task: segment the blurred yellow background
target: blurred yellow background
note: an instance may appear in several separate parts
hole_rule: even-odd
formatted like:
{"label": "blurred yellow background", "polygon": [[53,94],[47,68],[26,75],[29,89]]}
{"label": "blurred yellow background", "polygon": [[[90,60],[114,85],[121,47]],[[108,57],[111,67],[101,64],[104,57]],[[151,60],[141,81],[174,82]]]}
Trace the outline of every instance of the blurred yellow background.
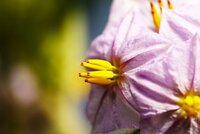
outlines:
{"label": "blurred yellow background", "polygon": [[89,134],[91,129],[84,112],[90,89],[90,85],[83,82],[84,80],[78,77],[78,73],[84,71],[80,64],[85,58],[88,46],[92,39],[101,33],[106,22],[111,1],[103,0],[50,0],[46,1],[36,0],[1,0],[0,3],[0,133],[3,134]]}

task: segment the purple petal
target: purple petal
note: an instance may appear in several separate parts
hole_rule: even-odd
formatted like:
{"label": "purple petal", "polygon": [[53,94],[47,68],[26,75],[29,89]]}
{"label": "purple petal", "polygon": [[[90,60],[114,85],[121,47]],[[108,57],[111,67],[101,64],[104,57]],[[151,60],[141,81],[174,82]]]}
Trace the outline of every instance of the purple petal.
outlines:
{"label": "purple petal", "polygon": [[[172,124],[170,128],[168,128],[168,131],[167,129],[166,134],[190,134],[190,131],[189,133],[190,127],[191,122],[190,124],[190,118],[185,118],[187,119],[183,118],[177,118],[173,124]],[[191,133],[191,134],[195,134],[196,133]]]}
{"label": "purple petal", "polygon": [[200,36],[196,35],[194,37],[185,44],[176,45],[173,51],[171,51],[171,52],[167,58],[165,63],[168,69],[169,74],[172,76],[173,80],[177,83],[178,87],[179,90],[184,94],[190,89],[199,89],[200,83],[199,85],[200,79],[200,75],[199,77],[197,72],[199,72],[200,70],[200,64],[199,59],[198,61],[200,50],[199,37]]}
{"label": "purple petal", "polygon": [[132,70],[128,72],[124,73],[124,75],[125,79],[121,85],[122,87],[122,91],[125,97],[132,105],[132,106],[140,112],[142,116],[147,116],[165,112],[170,110],[174,110],[178,109],[178,107],[175,102],[178,98],[176,97],[177,91],[173,88],[177,85],[173,82],[165,71],[165,66],[161,63],[163,62],[158,62],[147,66],[146,66],[137,70]]}
{"label": "purple petal", "polygon": [[197,73],[200,72],[200,59],[199,61],[200,53],[200,37],[197,33],[192,39],[187,42],[187,44],[188,50],[190,54],[188,55],[191,57],[188,57],[189,67],[188,69],[191,76],[188,78],[192,77],[190,83],[190,89],[194,89],[195,90],[199,89],[200,85],[200,75]]}
{"label": "purple petal", "polygon": [[104,59],[110,61],[111,61],[111,49],[113,42],[113,37],[111,35],[107,34],[102,34],[93,41],[89,49],[87,58],[92,59]]}
{"label": "purple petal", "polygon": [[139,34],[124,43],[118,53],[118,55],[120,58],[120,65],[126,64],[123,70],[125,72],[129,70],[134,69],[150,62],[155,62],[155,59],[157,59],[164,56],[172,45],[167,40],[162,38],[156,33],[150,31],[146,31],[142,29],[141,29]]}
{"label": "purple petal", "polygon": [[[117,53],[119,49],[120,49],[124,42],[126,42],[128,38],[132,38],[136,35],[140,34],[144,29],[148,30],[153,29],[153,24],[150,18],[151,16],[149,7],[149,3],[145,2],[144,3],[144,5],[139,5],[143,2],[140,1],[134,2],[131,0],[123,1],[125,0],[115,0],[112,6],[111,13],[108,23],[105,30],[104,30],[103,34],[96,38],[92,43],[90,48],[88,52],[88,58],[96,58],[105,59],[111,61],[113,57],[117,58]],[[136,5],[135,4],[135,3],[141,3]],[[111,51],[111,47],[112,49],[113,47],[112,52]]]}
{"label": "purple petal", "polygon": [[169,111],[169,112],[154,116],[147,118],[142,119],[141,122],[141,133],[144,134],[198,134],[194,132],[196,131],[190,131],[191,121],[190,123],[190,118],[185,118],[173,117],[173,112],[175,111]]}
{"label": "purple petal", "polygon": [[110,32],[108,33],[113,33],[114,36],[115,34],[115,33],[118,28],[118,27],[120,24],[125,15],[129,12],[130,9],[134,9],[135,5],[135,1],[129,0],[114,0],[112,4],[110,13],[107,25],[104,31],[104,33]]}
{"label": "purple petal", "polygon": [[181,3],[183,4],[178,6],[180,7],[176,9],[177,14],[179,15],[192,24],[197,26],[198,28],[200,25],[200,14],[198,14],[199,11],[200,1],[196,0],[195,1],[193,0],[193,2],[187,2]]}
{"label": "purple petal", "polygon": [[141,132],[143,134],[180,134],[197,134],[200,132],[199,123],[200,123],[198,119],[187,117],[189,118],[182,118],[178,116],[178,112],[176,111],[169,111],[167,112],[162,114],[158,114],[154,116],[147,117],[143,117],[140,122],[140,126]]}
{"label": "purple petal", "polygon": [[135,111],[136,110],[132,108],[121,95],[120,89],[117,86],[115,89],[116,91],[116,95],[117,93],[116,99],[113,105],[113,111],[115,118],[117,125],[118,123],[118,128],[124,128],[135,129],[139,128],[139,113]]}
{"label": "purple petal", "polygon": [[121,24],[118,29],[114,42],[114,44],[112,50],[113,54],[112,52],[113,57],[117,57],[117,54],[119,49],[122,45],[124,41],[125,41],[129,30],[133,21],[134,16],[133,12],[129,12],[123,20]]}
{"label": "purple petal", "polygon": [[173,115],[174,111],[168,111],[170,112],[161,113],[163,114],[158,114],[154,116],[149,117],[145,117],[141,119],[140,124],[141,133],[144,134],[164,134],[172,125],[175,121],[176,120],[172,117],[172,113]]}
{"label": "purple petal", "polygon": [[160,34],[165,37],[175,42],[184,41],[189,39],[196,33],[199,28],[199,27],[196,26],[189,22],[183,17],[176,13],[176,11],[169,10],[164,8],[163,10],[161,22],[159,33]]}
{"label": "purple petal", "polygon": [[118,92],[114,92],[112,87],[104,87],[93,85],[93,86],[87,108],[87,114],[90,121],[93,127],[92,133],[96,134],[97,133],[105,133],[105,134],[109,132],[117,129],[128,128],[133,129],[137,129],[139,125],[139,116],[137,112],[126,104],[122,98],[120,96],[119,90],[117,87],[116,90]]}

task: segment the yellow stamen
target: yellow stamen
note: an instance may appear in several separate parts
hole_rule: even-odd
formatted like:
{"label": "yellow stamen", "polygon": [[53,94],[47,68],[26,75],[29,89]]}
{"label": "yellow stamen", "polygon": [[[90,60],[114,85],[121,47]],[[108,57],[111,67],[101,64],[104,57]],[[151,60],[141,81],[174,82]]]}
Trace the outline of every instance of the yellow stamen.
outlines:
{"label": "yellow stamen", "polygon": [[190,93],[186,94],[186,96],[180,98],[180,99],[177,103],[180,107],[181,110],[180,115],[184,117],[195,117],[200,118],[200,96],[196,93],[192,92],[188,92]]}
{"label": "yellow stamen", "polygon": [[105,60],[95,59],[90,59],[85,62],[87,62],[91,64],[103,67],[107,69],[108,70],[116,70],[118,69],[114,66],[111,66],[113,65],[109,62]]}
{"label": "yellow stamen", "polygon": [[82,77],[86,78],[85,81],[93,84],[106,85],[113,83],[115,83],[119,75],[118,73],[118,69],[109,62],[105,60],[95,59],[90,59],[85,62],[81,62],[83,63],[81,65],[87,68],[93,69],[95,71],[85,72],[79,73],[79,76]]}
{"label": "yellow stamen", "polygon": [[169,10],[170,9],[174,9],[173,5],[171,4],[170,0],[167,1],[168,5]]}
{"label": "yellow stamen", "polygon": [[88,73],[86,72],[81,72],[83,73],[79,73],[79,77],[86,77],[87,78],[88,77]]}
{"label": "yellow stamen", "polygon": [[[162,0],[158,0],[159,7],[160,9],[160,13],[159,13],[154,5],[155,4],[151,1],[153,0],[151,0],[150,3],[152,15],[153,20],[155,28],[155,31],[158,32],[159,32],[161,18],[162,12],[162,8],[164,5]],[[172,10],[173,9],[173,5],[171,4],[170,0],[167,1],[168,5],[168,8]]]}
{"label": "yellow stamen", "polygon": [[106,70],[106,68],[104,67],[93,64],[88,63],[86,62],[82,62],[81,65],[87,68],[98,70]]}
{"label": "yellow stamen", "polygon": [[112,84],[116,82],[116,80],[107,79],[99,78],[89,78],[84,81],[90,83],[94,84],[103,85],[107,85]]}
{"label": "yellow stamen", "polygon": [[152,1],[150,1],[151,10],[152,14],[153,20],[155,27],[156,32],[159,32],[160,22],[160,16],[157,10]]}
{"label": "yellow stamen", "polygon": [[117,74],[116,74],[111,71],[91,71],[93,72],[88,72],[88,76],[94,78],[113,78],[117,76]]}

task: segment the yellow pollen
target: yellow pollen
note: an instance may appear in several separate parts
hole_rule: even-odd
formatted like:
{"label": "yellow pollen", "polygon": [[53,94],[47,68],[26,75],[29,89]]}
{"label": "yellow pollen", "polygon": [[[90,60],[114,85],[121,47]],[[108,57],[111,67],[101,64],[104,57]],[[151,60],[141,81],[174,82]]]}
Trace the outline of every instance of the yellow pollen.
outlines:
{"label": "yellow pollen", "polygon": [[90,59],[85,62],[82,62],[81,65],[85,67],[94,70],[92,71],[79,73],[79,76],[85,78],[86,78],[85,81],[86,82],[94,84],[103,85],[107,85],[111,84],[116,83],[116,81],[119,75],[118,73],[118,69],[109,62],[105,60],[97,59]]}
{"label": "yellow pollen", "polygon": [[[153,2],[152,1],[152,0],[150,2],[151,11],[154,24],[155,28],[155,31],[158,32],[159,32],[161,18],[162,10],[162,8],[164,5],[162,0],[158,0],[158,3],[160,8],[160,12],[157,10]],[[167,3],[168,3],[168,7],[169,9],[173,9],[173,5],[171,4],[170,0],[168,0]]]}
{"label": "yellow pollen", "polygon": [[190,93],[186,94],[186,96],[180,98],[178,102],[177,103],[180,107],[181,110],[180,115],[183,117],[192,117],[199,118],[200,116],[200,96],[193,92],[188,92]]}

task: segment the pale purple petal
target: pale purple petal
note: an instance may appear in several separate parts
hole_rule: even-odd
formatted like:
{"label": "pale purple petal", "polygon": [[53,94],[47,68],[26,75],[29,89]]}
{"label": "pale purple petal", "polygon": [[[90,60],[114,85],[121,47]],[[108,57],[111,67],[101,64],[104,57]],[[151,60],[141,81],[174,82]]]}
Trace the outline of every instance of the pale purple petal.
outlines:
{"label": "pale purple petal", "polygon": [[200,132],[199,123],[200,123],[198,119],[187,117],[189,118],[185,118],[179,117],[179,116],[177,111],[169,111],[167,112],[162,114],[158,114],[154,116],[147,117],[141,118],[140,125],[141,133],[144,134],[197,134]]}
{"label": "pale purple petal", "polygon": [[123,20],[119,27],[119,28],[116,35],[112,50],[113,52],[113,56],[117,58],[121,58],[121,51],[127,49],[127,43],[135,38],[137,38],[137,36],[145,38],[144,37],[144,35],[139,35],[142,33],[148,33],[153,30],[149,29],[151,28],[147,28],[146,24],[149,24],[145,22],[152,22],[148,20],[146,20],[147,18],[143,16],[138,12],[129,12]]}
{"label": "pale purple petal", "polygon": [[200,61],[198,60],[200,51],[199,36],[197,35],[195,36],[185,44],[180,44],[175,46],[173,51],[171,51],[171,52],[167,58],[165,63],[167,67],[169,73],[177,84],[178,85],[178,89],[184,94],[189,90],[195,89],[199,89],[200,83],[199,85],[200,79],[200,75],[199,77],[197,72],[199,72],[200,70]]}
{"label": "pale purple petal", "polygon": [[166,132],[166,134],[193,134],[195,133],[190,133],[189,130],[190,130],[190,126],[191,122],[190,124],[190,118],[177,118],[173,124],[171,126]]}
{"label": "pale purple petal", "polygon": [[187,59],[190,60],[187,62],[190,62],[188,67],[190,67],[187,69],[192,71],[189,71],[191,75],[189,78],[192,77],[191,81],[190,82],[190,89],[199,90],[200,84],[200,76],[198,72],[200,72],[200,59],[199,61],[200,53],[200,37],[197,33],[191,40],[187,41],[187,45],[189,53],[190,53],[189,56],[191,56]]}
{"label": "pale purple petal", "polygon": [[[144,3],[138,0],[134,1],[130,0],[125,1],[123,0],[115,0],[113,3],[111,10],[111,15],[110,15],[108,23],[103,33],[93,41],[90,48],[88,52],[88,58],[95,58],[99,57],[101,59],[105,59],[111,61],[112,61],[112,57],[117,57],[117,52],[123,44],[128,38],[134,38],[134,36],[140,34],[142,30],[147,29],[147,31],[151,29],[154,27],[150,17],[150,7],[148,2],[144,2]],[[113,48],[111,53],[111,47]]]}
{"label": "pale purple petal", "polygon": [[180,41],[178,40],[184,41],[191,38],[195,33],[200,31],[200,15],[198,14],[200,5],[200,1],[196,2],[198,1],[193,0],[193,3],[192,1],[188,2],[180,1],[173,1],[177,4],[175,4],[175,8],[174,10],[170,10],[165,8],[163,10],[161,22],[160,31],[159,33],[164,36],[171,39],[177,41],[175,40]]}
{"label": "pale purple petal", "polygon": [[180,92],[175,89],[173,89],[177,86],[165,70],[166,70],[166,68],[164,64],[163,66],[163,62],[157,62],[141,68],[124,73],[124,76],[126,80],[122,85],[123,89],[122,91],[127,99],[141,114],[146,116],[150,115],[154,115],[160,113],[166,112],[166,111],[178,109],[178,107],[175,103],[177,99],[176,95]]}
{"label": "pale purple petal", "polygon": [[199,28],[186,20],[181,16],[174,11],[163,8],[163,10],[161,22],[159,33],[161,35],[175,42],[184,41],[189,39],[196,33]]}
{"label": "pale purple petal", "polygon": [[107,32],[114,34],[112,35],[115,35],[117,29],[124,17],[128,13],[130,9],[134,9],[135,5],[136,7],[136,2],[133,0],[113,0],[113,2],[111,8],[109,17],[107,25],[105,28],[104,33],[108,33]]}
{"label": "pale purple petal", "polygon": [[172,125],[175,121],[174,117],[171,115],[175,112],[173,111],[169,111],[161,114],[158,114],[154,116],[148,117],[143,117],[140,122],[140,124],[141,134],[162,134],[166,133],[166,132]]}
{"label": "pale purple petal", "polygon": [[165,56],[171,46],[174,46],[169,41],[165,39],[160,37],[159,34],[155,33],[156,32],[147,31],[141,28],[139,32],[141,33],[135,36],[136,37],[131,38],[124,43],[121,48],[118,52],[119,59],[120,65],[126,64],[125,65],[125,67],[123,69],[124,72],[140,67],[151,62],[155,62],[155,60],[164,56]]}
{"label": "pale purple petal", "polygon": [[200,26],[200,14],[198,14],[199,10],[200,2],[199,0],[195,0],[188,2],[184,2],[181,4],[177,6],[179,7],[175,8],[177,14],[184,18],[186,20],[194,25],[198,26],[196,27]]}
{"label": "pale purple petal", "polygon": [[117,125],[118,123],[118,128],[124,128],[135,129],[139,128],[139,121],[140,117],[138,112],[134,111],[136,110],[132,108],[134,107],[131,107],[122,95],[119,88],[118,87],[115,87],[114,91],[115,89],[117,96],[116,94],[116,99],[113,105],[113,111],[115,118]]}
{"label": "pale purple petal", "polygon": [[111,48],[113,43],[113,39],[114,40],[112,36],[108,34],[102,34],[93,41],[89,49],[87,58],[90,59],[105,59],[109,61],[111,61]]}
{"label": "pale purple petal", "polygon": [[159,115],[151,116],[153,117],[145,118],[141,119],[141,133],[144,134],[180,134],[198,134],[200,131],[198,125],[199,125],[197,120],[193,118],[187,118],[173,117],[174,111],[170,111]]}
{"label": "pale purple petal", "polygon": [[132,24],[134,18],[134,14],[133,12],[129,12],[123,20],[119,27],[116,35],[115,38],[112,50],[113,54],[112,52],[112,56],[117,58],[117,54],[119,49],[123,43],[126,39],[127,35]]}
{"label": "pale purple petal", "polygon": [[93,85],[93,86],[90,97],[87,107],[87,114],[93,128],[92,131],[93,134],[101,133],[102,134],[107,134],[107,133],[117,129],[128,128],[133,129],[137,129],[139,125],[139,116],[137,112],[131,107],[122,99],[118,88],[116,86],[115,91],[114,91],[113,87],[110,87]]}

